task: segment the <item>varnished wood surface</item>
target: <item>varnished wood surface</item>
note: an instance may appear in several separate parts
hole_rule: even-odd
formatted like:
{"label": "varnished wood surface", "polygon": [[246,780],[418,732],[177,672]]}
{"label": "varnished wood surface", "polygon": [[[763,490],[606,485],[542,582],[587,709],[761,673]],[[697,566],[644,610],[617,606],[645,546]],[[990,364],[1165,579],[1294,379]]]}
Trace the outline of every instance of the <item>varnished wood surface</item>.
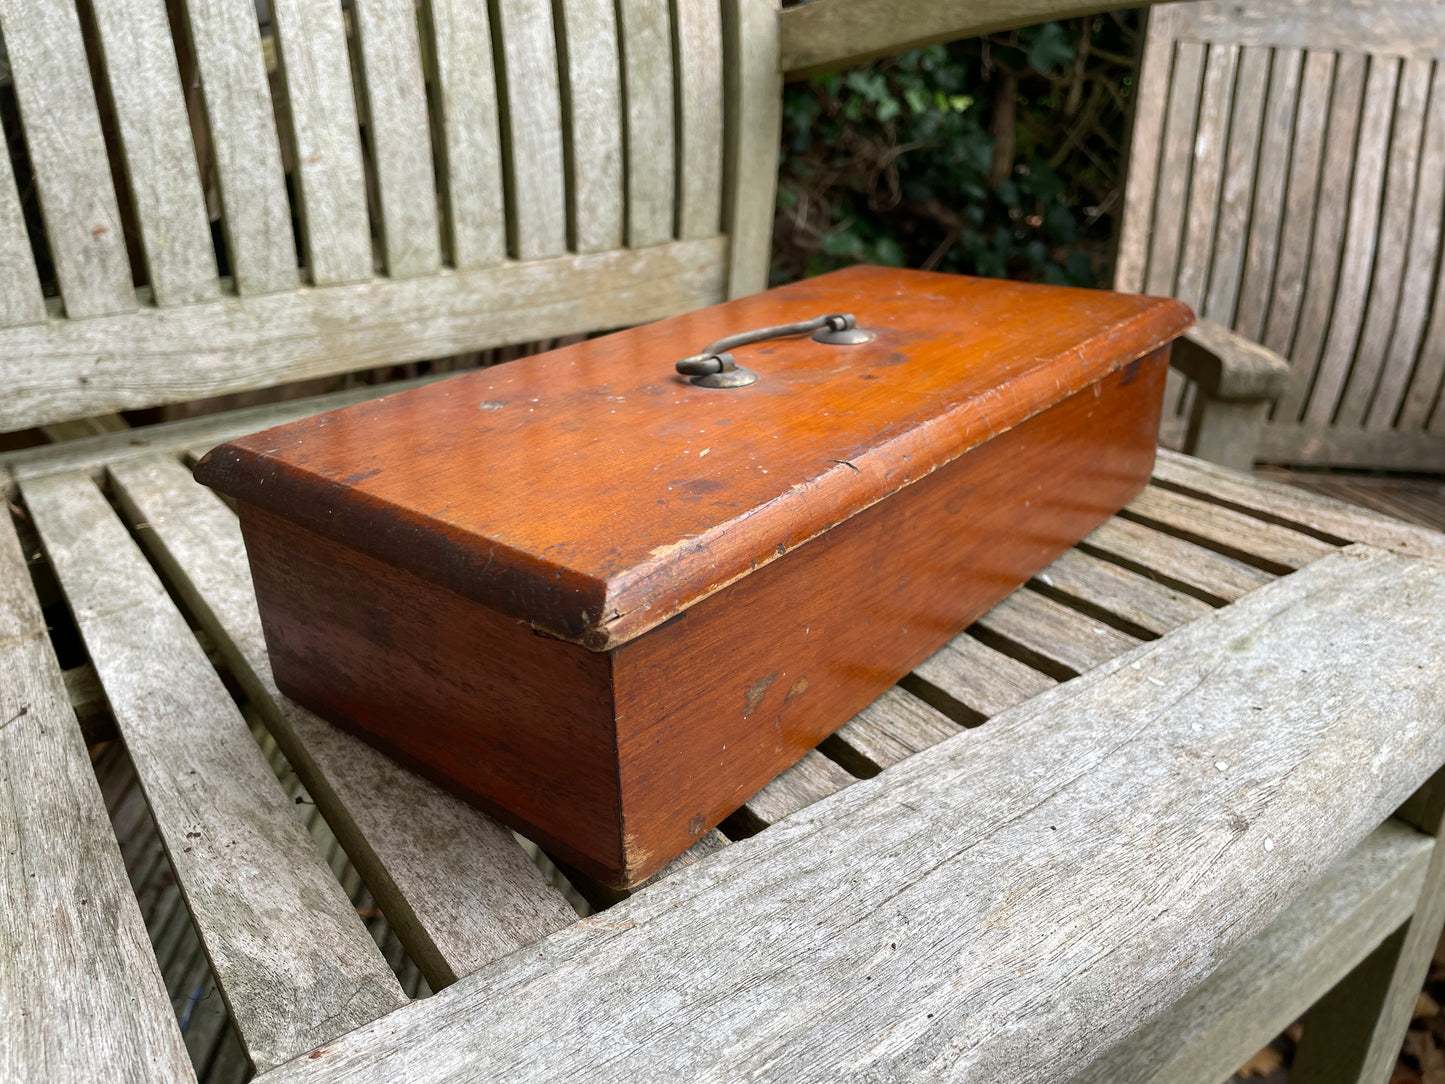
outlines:
{"label": "varnished wood surface", "polygon": [[[212,452],[197,470],[201,481],[562,637],[600,650],[621,644],[979,444],[1172,340],[1191,319],[1178,302],[924,273],[856,268],[757,295],[245,438]],[[860,347],[825,346],[804,338],[740,348],[738,361],[763,373],[759,384],[732,391],[697,388],[675,374],[672,363],[724,335],[832,312],[851,312],[879,337]]]}

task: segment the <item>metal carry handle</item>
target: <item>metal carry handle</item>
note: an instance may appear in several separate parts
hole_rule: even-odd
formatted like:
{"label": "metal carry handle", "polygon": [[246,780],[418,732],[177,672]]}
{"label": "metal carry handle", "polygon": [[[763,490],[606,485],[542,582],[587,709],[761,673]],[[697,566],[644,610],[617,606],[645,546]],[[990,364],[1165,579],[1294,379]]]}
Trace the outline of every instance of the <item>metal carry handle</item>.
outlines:
{"label": "metal carry handle", "polygon": [[712,388],[738,388],[757,382],[758,374],[737,364],[729,350],[775,338],[787,337],[811,332],[814,341],[831,345],[855,345],[871,341],[875,336],[873,332],[857,328],[853,314],[828,314],[795,323],[760,328],[724,337],[710,344],[699,353],[676,361],[676,371],[689,377],[694,385]]}

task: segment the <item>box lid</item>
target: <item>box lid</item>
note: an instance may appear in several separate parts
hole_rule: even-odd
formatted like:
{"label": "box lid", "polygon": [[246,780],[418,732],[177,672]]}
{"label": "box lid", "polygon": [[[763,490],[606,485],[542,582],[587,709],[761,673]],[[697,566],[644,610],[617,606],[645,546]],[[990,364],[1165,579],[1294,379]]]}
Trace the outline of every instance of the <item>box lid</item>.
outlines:
{"label": "box lid", "polygon": [[[549,635],[604,651],[627,641],[996,435],[1169,342],[1192,322],[1189,309],[1175,300],[889,269],[857,267],[323,414],[227,443],[205,456],[195,471],[201,482],[501,611]],[[862,345],[827,345],[802,336],[736,348],[737,363],[761,373],[758,383],[735,389],[698,388],[674,370],[675,362],[730,334],[831,313],[850,313],[877,337]]]}

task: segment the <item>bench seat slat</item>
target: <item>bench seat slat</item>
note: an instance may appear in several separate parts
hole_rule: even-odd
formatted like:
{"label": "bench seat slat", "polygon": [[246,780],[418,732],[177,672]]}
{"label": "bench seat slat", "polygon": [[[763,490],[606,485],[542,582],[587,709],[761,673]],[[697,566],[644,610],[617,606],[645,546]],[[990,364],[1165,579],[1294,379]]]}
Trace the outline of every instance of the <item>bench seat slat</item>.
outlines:
{"label": "bench seat slat", "polygon": [[1056,680],[993,648],[966,633],[958,636],[914,669],[914,674],[986,719],[1058,684]]}
{"label": "bench seat slat", "polygon": [[[924,1076],[988,1080],[1056,1077],[1085,1065],[1165,1004],[1191,990],[1362,840],[1445,760],[1445,665],[1445,569],[1354,546],[887,770],[582,922],[274,1072],[268,1084],[339,1079],[433,1081],[459,1073],[540,1080],[771,1075],[799,1081]],[[1259,727],[1256,706],[1283,678],[1307,683],[1311,696],[1271,699],[1271,727]],[[1156,679],[1174,692],[1161,704]],[[1351,709],[1320,713],[1320,701]]]}
{"label": "bench seat slat", "polygon": [[74,717],[9,513],[0,516],[0,842],[0,1079],[125,1082],[195,1080],[93,770]]}
{"label": "bench seat slat", "polygon": [[836,732],[836,739],[880,770],[957,734],[960,726],[913,695],[895,687],[890,689]]}
{"label": "bench seat slat", "polygon": [[1306,1011],[1317,991],[1329,989],[1411,916],[1424,883],[1432,847],[1432,839],[1392,818],[1336,864],[1257,937],[1227,961],[1204,984],[1070,1080],[1069,1084],[1156,1084],[1223,1080]]}
{"label": "bench seat slat", "polygon": [[398,982],[319,854],[227,691],[154,572],[97,488],[84,476],[60,475],[27,482],[21,491],[103,685],[214,971],[223,985],[239,1033],[258,1069],[275,1064],[406,1003]]}
{"label": "bench seat slat", "polygon": [[502,955],[575,921],[576,914],[506,831],[489,818],[283,696],[274,687],[238,519],[213,493],[197,484],[175,458],[157,457],[114,466],[110,472],[122,509],[158,563],[167,571],[247,692],[433,988],[439,988]]}
{"label": "bench seat slat", "polygon": [[1232,601],[1247,592],[1272,581],[1273,575],[1193,543],[1133,521],[1114,517],[1084,539],[1080,547],[1086,552],[1097,552],[1162,582],[1178,585],[1222,602]]}
{"label": "bench seat slat", "polygon": [[1077,673],[1083,673],[1140,643],[1137,638],[1113,628],[1024,587],[1016,591],[977,621],[979,628],[1019,645],[1051,662]]}
{"label": "bench seat slat", "polygon": [[1150,486],[1125,507],[1124,513],[1149,525],[1161,526],[1191,540],[1197,539],[1218,547],[1228,554],[1262,559],[1280,570],[1296,569],[1331,552],[1336,547],[1305,534],[1156,486]]}
{"label": "bench seat slat", "polygon": [[1161,585],[1146,577],[1076,549],[1070,549],[1036,577],[1039,582],[1075,601],[1091,605],[1114,614],[1156,635],[1161,634],[1210,612],[1212,607],[1194,597]]}
{"label": "bench seat slat", "polygon": [[1371,546],[1445,565],[1445,535],[1293,486],[1247,475],[1161,448],[1153,471],[1156,479],[1229,506],[1348,541],[1367,543]]}
{"label": "bench seat slat", "polygon": [[137,303],[124,236],[76,8],[62,0],[2,0],[0,18],[48,240],[67,316],[75,319],[132,311]]}

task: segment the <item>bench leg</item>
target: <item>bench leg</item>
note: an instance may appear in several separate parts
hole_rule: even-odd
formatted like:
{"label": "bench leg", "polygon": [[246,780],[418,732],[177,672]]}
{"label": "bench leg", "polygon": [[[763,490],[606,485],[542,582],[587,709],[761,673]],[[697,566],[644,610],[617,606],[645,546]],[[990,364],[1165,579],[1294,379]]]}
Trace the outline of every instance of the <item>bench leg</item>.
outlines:
{"label": "bench leg", "polygon": [[1445,850],[1438,841],[1445,823],[1445,772],[1443,768],[1399,810],[1397,817],[1438,838],[1414,916],[1316,1003],[1305,1016],[1303,1034],[1290,1075],[1291,1084],[1385,1084],[1390,1078],[1445,920]]}
{"label": "bench leg", "polygon": [[1212,398],[1197,387],[1183,449],[1186,453],[1237,470],[1248,471],[1253,465],[1270,404],[1267,400],[1253,400],[1237,401]]}

